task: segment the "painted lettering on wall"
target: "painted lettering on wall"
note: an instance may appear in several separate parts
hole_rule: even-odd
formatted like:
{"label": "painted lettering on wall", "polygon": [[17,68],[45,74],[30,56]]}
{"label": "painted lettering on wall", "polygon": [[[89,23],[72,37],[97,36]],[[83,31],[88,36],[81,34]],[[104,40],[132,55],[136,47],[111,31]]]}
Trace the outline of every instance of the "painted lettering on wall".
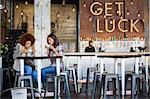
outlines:
{"label": "painted lettering on wall", "polygon": [[[123,13],[122,9],[123,10],[124,3],[120,1],[117,2],[117,0],[115,3],[109,2],[107,2],[103,4],[99,2],[93,2],[90,7],[90,11],[92,14],[93,15],[97,17],[96,21],[96,31],[100,33],[103,32],[104,32],[104,31],[101,26],[101,24],[105,24],[104,25],[104,28],[106,32],[110,32],[110,33],[115,31],[116,27],[117,28],[121,31],[119,32],[139,32],[139,30],[136,25],[137,25],[140,20],[138,19],[134,20],[132,19],[128,19],[122,18]],[[110,19],[110,16],[111,17],[113,16],[112,11],[114,11],[113,8],[114,6],[117,7],[117,11],[114,13],[118,14],[116,15],[120,17],[119,21],[118,21],[115,19]],[[123,26],[122,28],[122,24],[125,24],[123,23],[127,23],[129,24],[129,28],[127,29],[126,30]],[[103,15],[101,14],[104,13],[104,19],[103,23],[101,21],[98,17],[99,16]],[[108,17],[109,17],[109,19],[107,19]]]}

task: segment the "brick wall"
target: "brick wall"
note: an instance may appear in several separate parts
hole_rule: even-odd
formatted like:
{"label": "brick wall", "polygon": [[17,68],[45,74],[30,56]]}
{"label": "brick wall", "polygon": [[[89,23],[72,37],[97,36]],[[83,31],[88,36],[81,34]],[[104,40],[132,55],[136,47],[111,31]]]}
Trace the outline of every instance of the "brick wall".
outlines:
{"label": "brick wall", "polygon": [[[56,34],[62,42],[75,42],[76,40],[76,32],[77,34],[76,29],[77,26],[76,21],[76,11],[74,12],[73,13],[72,9],[74,5],[69,4],[69,5],[67,4],[64,6],[56,4],[52,4],[51,13],[51,18],[52,22],[56,23],[55,24],[55,28]],[[32,34],[34,33],[33,20],[34,12],[34,8],[33,4],[30,4],[26,5],[23,3],[19,3],[19,8],[17,9],[15,9],[15,29],[16,29],[19,23],[19,21],[21,17],[21,10],[27,15],[28,19],[28,33],[32,33]],[[60,16],[61,17],[57,17],[57,14],[59,10]],[[69,17],[69,21],[67,21],[68,15]],[[24,18],[25,20],[25,15]]]}
{"label": "brick wall", "polygon": [[[80,0],[80,37],[85,38],[83,39],[92,38],[96,38],[94,37],[101,38],[118,37],[124,37],[124,33],[120,32],[116,27],[116,30],[112,33],[108,33],[105,31],[102,33],[96,33],[95,26],[95,19],[100,19],[100,27],[102,27],[102,30],[106,30],[104,28],[104,13],[103,11],[102,15],[95,17],[93,16],[92,15],[90,11],[90,6],[93,2],[93,0]],[[144,24],[143,20],[144,16],[144,0],[133,0],[133,5],[131,5],[131,0],[95,0],[102,3],[104,10],[104,2],[112,2],[113,4],[112,8],[113,7],[112,11],[113,15],[112,17],[108,17],[108,19],[114,18],[113,19],[117,20],[116,21],[120,20],[120,16],[119,18],[116,14],[117,7],[114,6],[114,2],[117,1],[121,1],[125,2],[125,9],[123,13],[123,15],[125,18],[126,19],[140,19],[140,22],[136,25],[140,32],[138,33],[135,32],[135,31],[131,33],[129,32],[126,33],[126,36],[129,38],[131,38],[135,36],[144,37]],[[92,21],[88,21],[91,15],[93,19]],[[129,24],[125,24],[125,28],[129,28]],[[139,12],[141,16],[139,18],[138,16],[138,12]],[[128,15],[126,14],[127,12],[128,10],[130,14]],[[84,7],[84,2],[86,3],[86,7]],[[122,26],[124,27],[124,23]],[[111,28],[110,26],[109,24],[109,28]]]}
{"label": "brick wall", "polygon": [[7,31],[8,33],[9,24],[8,20],[9,14],[10,13],[9,10],[10,6],[9,5],[9,1],[7,1],[1,0],[1,3],[5,8],[6,6],[7,12],[4,12],[4,8],[3,11],[1,8],[0,13],[0,44],[5,42],[5,38]]}
{"label": "brick wall", "polygon": [[34,9],[34,8],[33,4],[30,4],[26,5],[23,3],[19,3],[19,8],[17,8],[19,9],[15,8],[14,15],[14,21],[15,19],[14,24],[16,30],[19,24],[19,22],[22,18],[21,17],[21,11],[23,11],[25,15],[23,17],[24,22],[26,18],[25,14],[26,16],[27,14],[28,24],[28,28],[27,26],[28,33],[34,34],[32,33],[34,33],[33,24]]}
{"label": "brick wall", "polygon": [[[51,16],[52,22],[56,23],[55,24],[55,28],[56,34],[57,34],[59,38],[61,38],[62,41],[71,41],[75,42],[76,40],[76,34],[77,36],[76,27],[77,27],[76,20],[76,11],[74,12],[72,11],[73,5],[69,4],[70,5],[65,4],[67,5],[63,6],[60,4],[58,5],[54,4],[52,5]],[[61,17],[56,16],[58,15],[58,11],[60,16]],[[69,15],[69,21],[68,21],[67,17],[68,18]]]}

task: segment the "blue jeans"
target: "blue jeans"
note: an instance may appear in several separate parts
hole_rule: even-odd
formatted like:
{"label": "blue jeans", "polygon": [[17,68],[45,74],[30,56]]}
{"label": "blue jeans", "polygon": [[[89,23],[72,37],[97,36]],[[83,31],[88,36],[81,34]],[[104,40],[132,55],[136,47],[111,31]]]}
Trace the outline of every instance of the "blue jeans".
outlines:
{"label": "blue jeans", "polygon": [[33,69],[30,65],[25,65],[24,68],[24,73],[28,74],[26,75],[31,75],[32,76],[34,81],[37,81],[37,71]]}
{"label": "blue jeans", "polygon": [[56,67],[52,66],[48,66],[50,67],[43,68],[41,71],[42,75],[42,82],[46,82],[46,75],[49,74],[56,74]]}

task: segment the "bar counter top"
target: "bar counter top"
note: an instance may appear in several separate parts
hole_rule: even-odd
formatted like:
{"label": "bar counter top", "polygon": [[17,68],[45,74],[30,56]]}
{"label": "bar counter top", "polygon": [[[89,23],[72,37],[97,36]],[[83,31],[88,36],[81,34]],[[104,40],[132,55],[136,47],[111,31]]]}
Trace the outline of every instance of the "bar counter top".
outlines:
{"label": "bar counter top", "polygon": [[124,56],[124,58],[129,57],[139,57],[143,55],[144,56],[149,56],[150,54],[150,52],[106,52],[92,53],[82,53],[76,52],[78,53],[65,53],[62,55],[67,56],[91,56],[104,57],[119,57],[123,58]]}
{"label": "bar counter top", "polygon": [[52,57],[44,56],[34,56],[28,57],[20,56],[16,58],[19,59],[42,59],[55,58],[62,58],[62,56],[50,56]]}

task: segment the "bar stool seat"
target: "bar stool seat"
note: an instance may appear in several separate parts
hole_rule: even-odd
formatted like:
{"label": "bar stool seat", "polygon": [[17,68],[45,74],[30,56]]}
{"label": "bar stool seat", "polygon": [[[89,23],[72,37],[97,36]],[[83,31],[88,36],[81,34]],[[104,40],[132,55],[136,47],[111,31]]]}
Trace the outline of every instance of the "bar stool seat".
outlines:
{"label": "bar stool seat", "polygon": [[[15,87],[19,86],[17,85],[18,83],[18,79],[20,75],[20,72],[16,72],[15,75],[14,87]],[[24,76],[28,76],[25,72],[24,75]]]}
{"label": "bar stool seat", "polygon": [[24,80],[29,80],[29,84],[31,88],[32,99],[35,99],[34,94],[33,85],[32,76],[28,75],[29,76],[25,75],[27,76],[21,76],[21,74],[18,78],[18,87],[21,87],[21,82]]}

